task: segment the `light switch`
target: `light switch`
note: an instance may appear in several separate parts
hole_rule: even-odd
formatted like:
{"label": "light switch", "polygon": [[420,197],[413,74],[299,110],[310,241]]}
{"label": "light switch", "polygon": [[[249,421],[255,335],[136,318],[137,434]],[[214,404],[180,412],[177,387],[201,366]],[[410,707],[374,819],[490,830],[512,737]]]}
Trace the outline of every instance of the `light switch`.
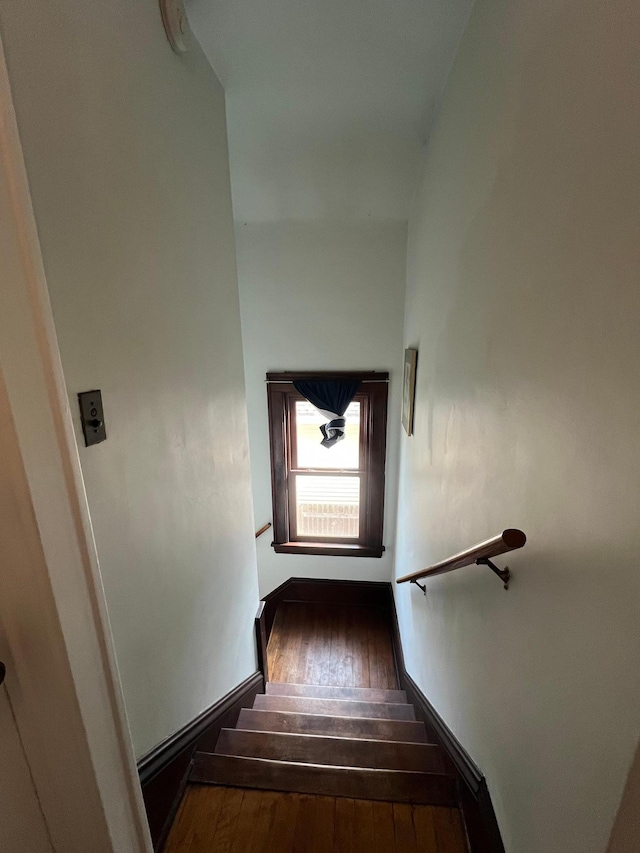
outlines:
{"label": "light switch", "polygon": [[106,432],[101,395],[100,390],[95,390],[78,394],[83,432],[86,446],[90,446],[104,441],[107,437]]}

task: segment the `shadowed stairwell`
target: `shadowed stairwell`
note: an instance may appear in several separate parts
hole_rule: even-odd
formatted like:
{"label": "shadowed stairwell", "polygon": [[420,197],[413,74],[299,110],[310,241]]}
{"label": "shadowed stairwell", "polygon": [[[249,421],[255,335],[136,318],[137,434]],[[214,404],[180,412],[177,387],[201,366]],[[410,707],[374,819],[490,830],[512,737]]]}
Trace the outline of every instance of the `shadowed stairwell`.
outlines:
{"label": "shadowed stairwell", "polygon": [[279,606],[268,646],[270,680],[265,693],[256,696],[253,708],[241,710],[235,729],[222,729],[214,753],[197,752],[185,794],[165,849],[166,853],[217,853],[223,851],[346,853],[375,850],[384,853],[466,853],[468,849],[453,772],[444,753],[398,687],[389,616],[386,608],[285,602]]}

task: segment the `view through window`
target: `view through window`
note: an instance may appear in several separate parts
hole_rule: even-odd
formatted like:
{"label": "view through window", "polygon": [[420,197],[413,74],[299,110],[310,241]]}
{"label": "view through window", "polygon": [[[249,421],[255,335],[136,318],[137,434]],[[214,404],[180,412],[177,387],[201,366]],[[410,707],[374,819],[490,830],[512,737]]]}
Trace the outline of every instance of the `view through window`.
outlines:
{"label": "view through window", "polygon": [[359,527],[361,479],[359,471],[361,426],[360,419],[360,402],[352,402],[345,413],[346,426],[344,439],[329,448],[322,446],[320,427],[326,420],[312,404],[304,400],[295,402],[295,432],[296,454],[295,483],[296,507],[296,531],[299,536],[358,539]]}

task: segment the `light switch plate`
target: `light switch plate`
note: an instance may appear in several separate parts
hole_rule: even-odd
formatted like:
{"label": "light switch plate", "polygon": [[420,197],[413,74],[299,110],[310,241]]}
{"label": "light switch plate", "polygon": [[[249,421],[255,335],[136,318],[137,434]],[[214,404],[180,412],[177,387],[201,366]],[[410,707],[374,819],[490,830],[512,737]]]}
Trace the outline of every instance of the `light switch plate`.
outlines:
{"label": "light switch plate", "polygon": [[106,432],[101,394],[100,390],[93,390],[93,391],[78,393],[78,397],[80,408],[81,420],[85,441],[87,447],[104,441],[107,437]]}

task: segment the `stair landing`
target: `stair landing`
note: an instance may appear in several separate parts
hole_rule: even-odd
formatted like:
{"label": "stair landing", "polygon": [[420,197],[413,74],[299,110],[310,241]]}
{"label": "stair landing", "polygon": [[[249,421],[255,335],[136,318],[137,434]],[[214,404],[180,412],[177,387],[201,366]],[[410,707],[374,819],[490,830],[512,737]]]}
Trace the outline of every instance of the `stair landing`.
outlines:
{"label": "stair landing", "polygon": [[189,785],[163,853],[294,853],[468,853],[459,809],[421,805],[362,800],[204,785]]}

